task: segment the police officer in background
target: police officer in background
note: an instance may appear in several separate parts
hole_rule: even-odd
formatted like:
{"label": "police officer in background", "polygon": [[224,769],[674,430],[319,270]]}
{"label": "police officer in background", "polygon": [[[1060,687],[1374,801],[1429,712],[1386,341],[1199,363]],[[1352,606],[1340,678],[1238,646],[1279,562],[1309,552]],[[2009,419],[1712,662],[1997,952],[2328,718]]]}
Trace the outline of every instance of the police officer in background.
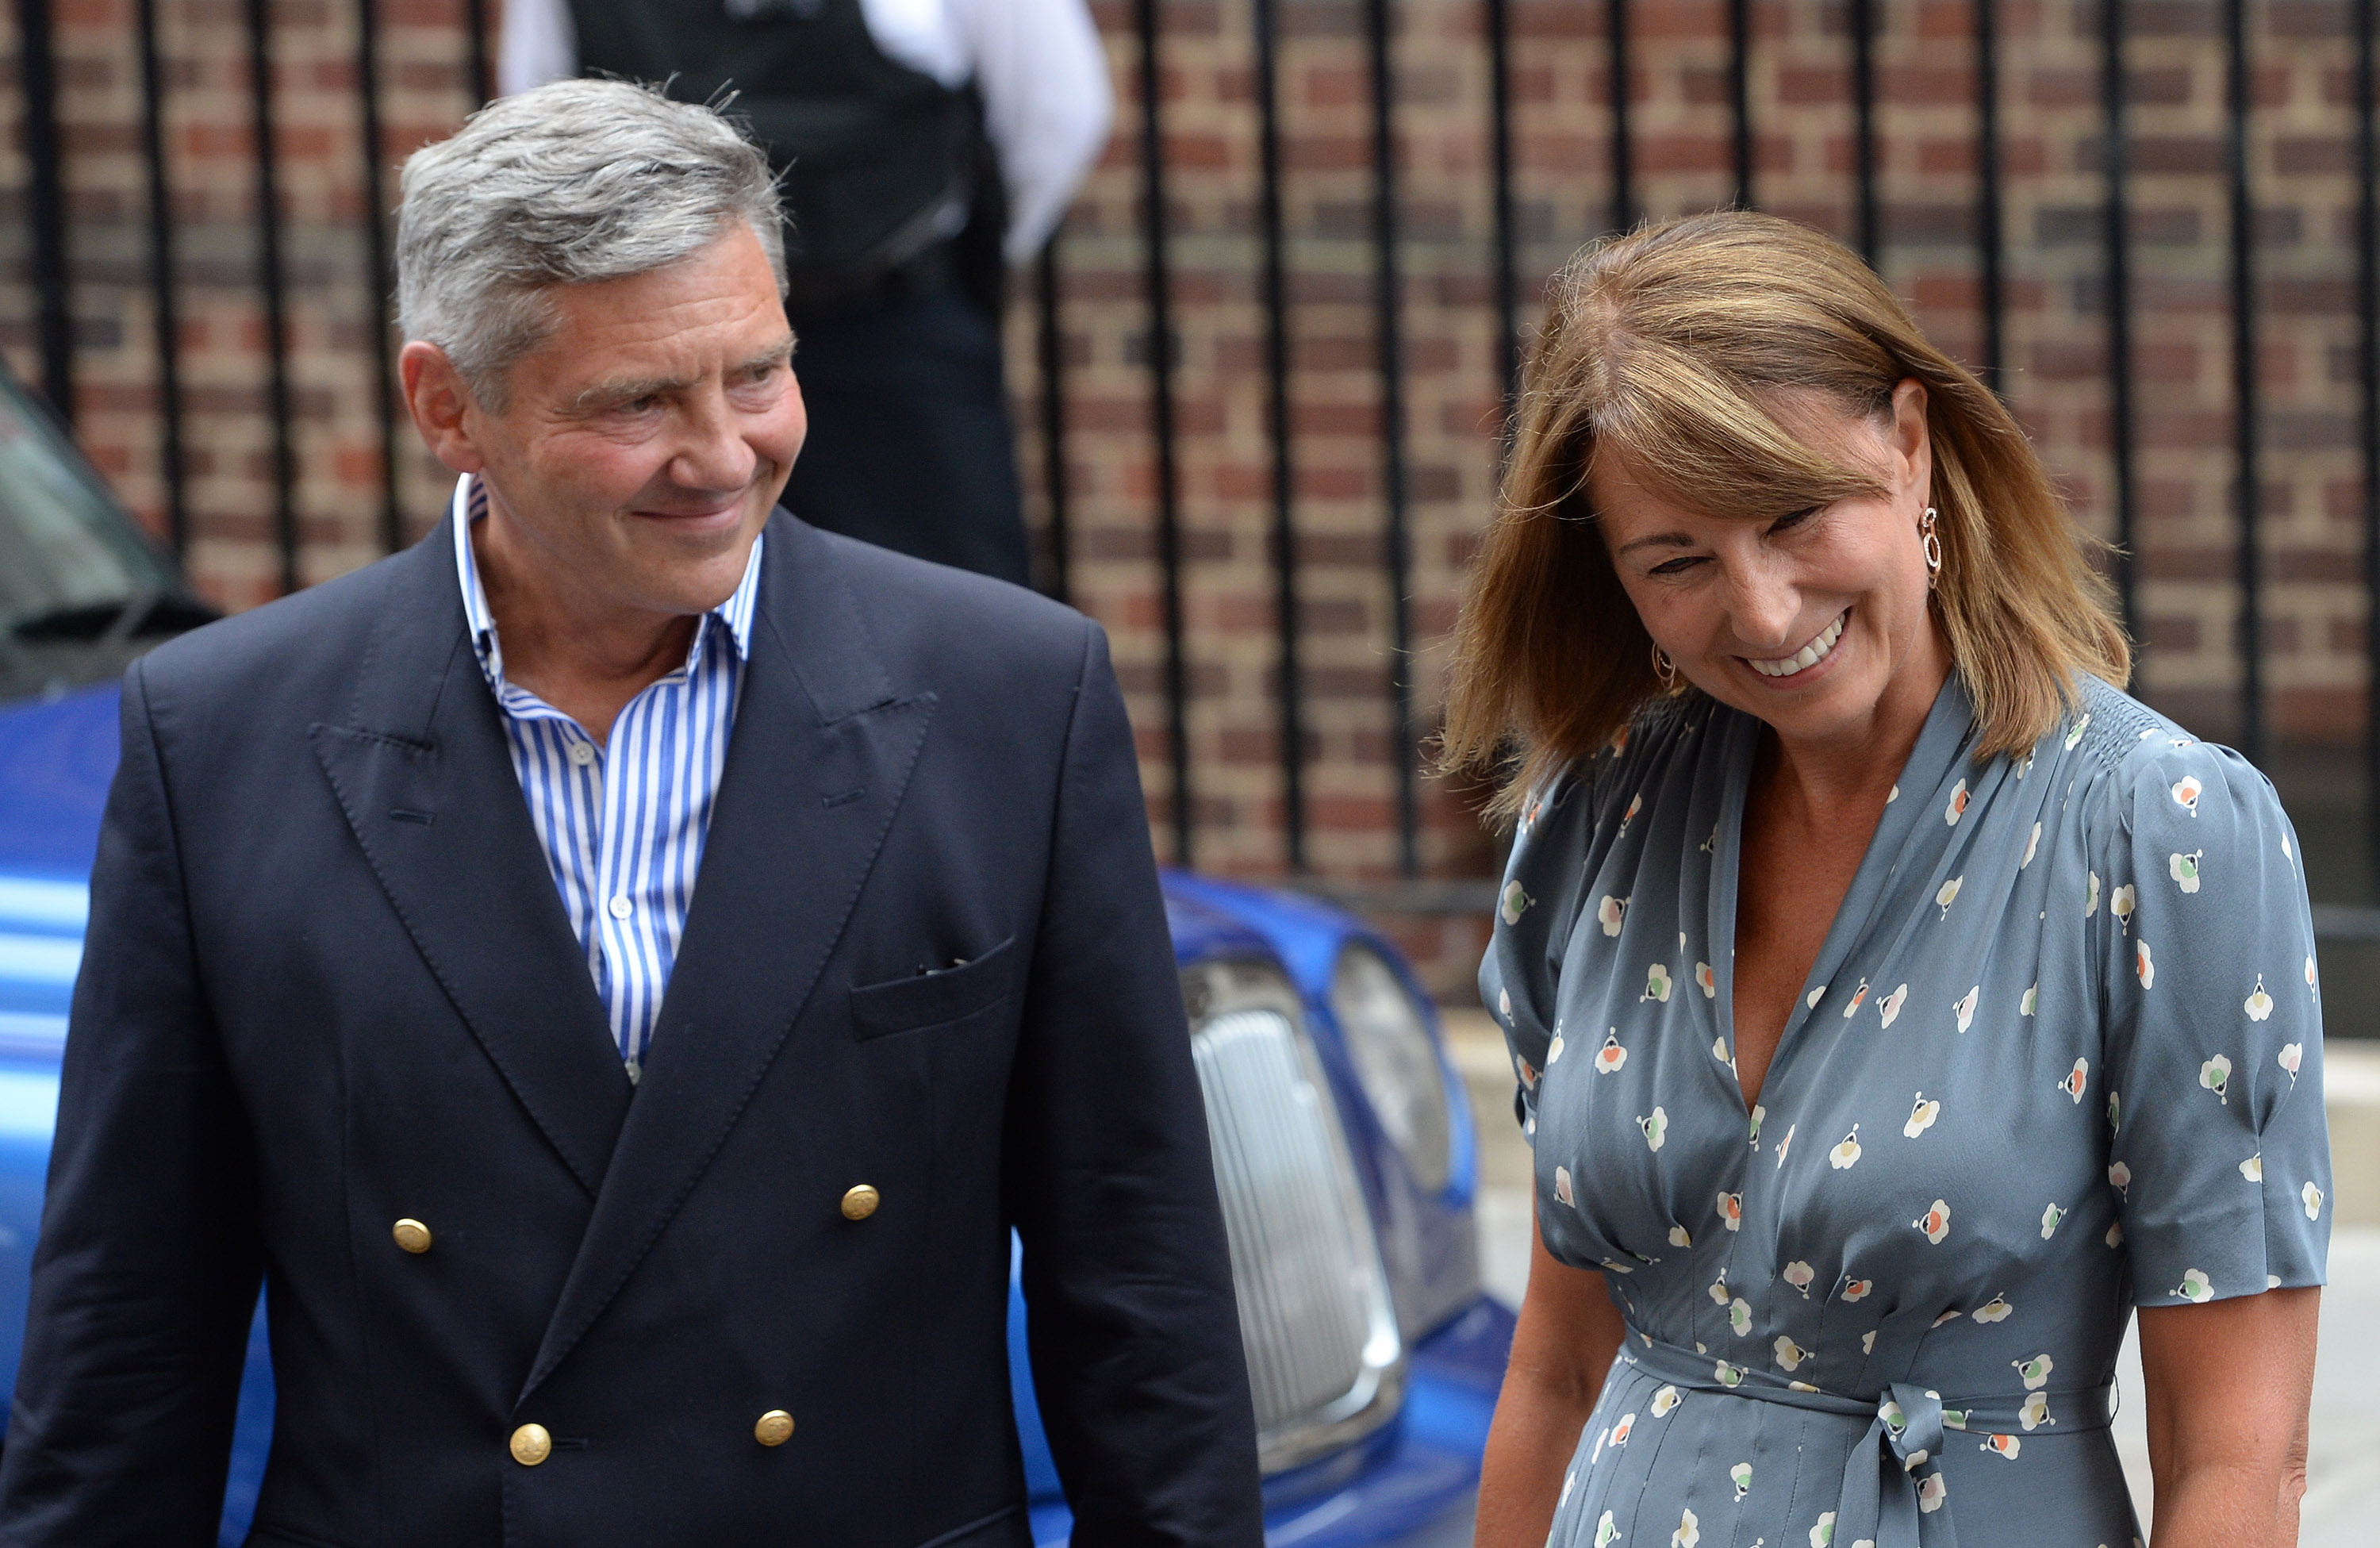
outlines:
{"label": "police officer in background", "polygon": [[506,95],[582,73],[665,83],[671,96],[702,104],[733,97],[781,175],[787,222],[788,312],[799,338],[798,371],[813,432],[783,500],[808,523],[915,555],[1026,584],[1030,575],[1002,359],[1000,323],[1006,266],[1029,261],[1052,232],[1105,141],[1113,107],[1104,55],[1084,0],[506,0],[499,79]]}

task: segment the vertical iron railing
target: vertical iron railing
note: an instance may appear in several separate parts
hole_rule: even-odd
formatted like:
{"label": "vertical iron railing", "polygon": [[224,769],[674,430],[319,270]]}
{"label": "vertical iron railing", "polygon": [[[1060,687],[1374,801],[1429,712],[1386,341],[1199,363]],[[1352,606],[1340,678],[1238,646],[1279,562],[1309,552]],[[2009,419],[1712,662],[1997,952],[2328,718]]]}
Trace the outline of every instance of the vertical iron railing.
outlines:
{"label": "vertical iron railing", "polygon": [[[1356,9],[1368,85],[1371,275],[1378,403],[1380,577],[1386,583],[1397,869],[1413,877],[1422,858],[1413,625],[1414,500],[1400,179],[1396,0],[1365,0]],[[1286,78],[1281,66],[1287,0],[1249,0],[1255,65],[1269,577],[1275,620],[1283,859],[1293,872],[1309,864],[1308,692],[1302,675],[1297,426],[1293,401]],[[1160,572],[1172,859],[1193,859],[1197,812],[1192,757],[1178,309],[1169,217],[1162,0],[1134,0],[1141,112],[1140,183],[1156,559]],[[2216,37],[2224,84],[2222,167],[2228,225],[2224,250],[2234,419],[2230,445],[2240,749],[2262,759],[2272,737],[2269,657],[2264,625],[2254,72],[2251,0],[2222,0]],[[2140,631],[2140,406],[2127,0],[2107,0],[2096,9],[2102,201],[2098,218],[2116,577],[2128,621]],[[277,31],[272,0],[242,0],[253,148],[254,282],[261,307],[273,538],[282,585],[294,589],[303,571],[288,243],[273,63]],[[16,0],[31,335],[44,391],[60,415],[72,415],[77,368],[62,81],[54,0]],[[136,0],[126,11],[141,96],[136,144],[143,164],[164,523],[177,546],[191,539],[175,204],[166,113],[173,70],[162,40],[160,0]],[[2347,0],[2353,62],[2353,295],[2358,339],[2364,579],[2380,600],[2380,127],[2374,124],[2380,0]],[[377,535],[388,548],[404,541],[391,294],[382,0],[356,0],[356,67],[365,218],[361,231],[380,449]],[[1491,364],[1509,415],[1521,368],[1527,288],[1516,187],[1516,30],[1531,23],[1514,0],[1479,0],[1488,95],[1485,143],[1492,178]],[[2009,388],[2007,177],[2002,150],[2004,14],[1998,0],[1972,0],[1979,371],[1998,390]],[[1847,0],[1852,236],[1872,265],[1894,237],[1881,180],[1879,58],[1893,10],[1876,0]],[[1040,402],[1052,590],[1072,592],[1062,286],[1054,243],[1038,267]],[[1632,0],[1605,0],[1610,229],[1626,228],[1640,213]],[[1758,196],[1756,19],[1751,0],[1725,6],[1727,148],[1737,203]],[[493,86],[488,0],[463,0],[465,96],[475,106]],[[2380,607],[2368,627],[2371,788],[2380,799]],[[2380,877],[2380,817],[2374,820],[2374,874]]]}
{"label": "vertical iron railing", "polygon": [[490,28],[487,0],[465,0],[466,55],[468,77],[468,90],[475,109],[493,99],[496,93],[494,71],[489,46]]}
{"label": "vertical iron railing", "polygon": [[1735,179],[1734,206],[1748,210],[1755,207],[1755,151],[1751,104],[1752,43],[1751,0],[1729,0],[1730,62],[1729,81],[1732,116],[1732,158]]}
{"label": "vertical iron railing", "polygon": [[2252,82],[2247,29],[2247,0],[2225,0],[2227,109],[2226,157],[2229,197],[2229,281],[2232,333],[2234,453],[2236,461],[2237,583],[2239,591],[2238,643],[2241,675],[2237,748],[2252,762],[2262,763],[2265,753],[2265,674],[2259,532],[2260,442],[2251,129]]}
{"label": "vertical iron railing", "polygon": [[1061,311],[1061,273],[1058,256],[1059,235],[1054,232],[1039,252],[1035,266],[1035,290],[1038,309],[1037,335],[1046,525],[1047,579],[1049,594],[1061,603],[1071,603],[1073,595],[1071,567],[1071,491],[1066,454],[1065,359]]}
{"label": "vertical iron railing", "polygon": [[32,278],[36,305],[36,328],[44,394],[60,421],[71,424],[74,419],[73,355],[66,213],[63,188],[63,147],[59,130],[56,59],[50,0],[18,0],[19,73],[24,103],[23,141],[30,169]]}
{"label": "vertical iron railing", "polygon": [[266,390],[272,436],[271,461],[273,499],[273,527],[283,593],[295,592],[300,582],[296,460],[290,389],[285,276],[282,259],[279,204],[277,133],[271,54],[270,0],[246,0],[254,153],[254,189],[259,284],[262,301],[267,371]]}
{"label": "vertical iron railing", "polygon": [[1169,245],[1158,0],[1135,0],[1135,18],[1139,44],[1138,82],[1141,97],[1143,235],[1149,335],[1148,345],[1157,490],[1157,530],[1165,640],[1164,669],[1168,713],[1172,863],[1185,868],[1193,863],[1194,810],[1187,724],[1188,680],[1183,589],[1183,554],[1175,400],[1175,349]]}
{"label": "vertical iron railing", "polygon": [[1632,228],[1641,208],[1635,195],[1633,133],[1632,0],[1605,0],[1607,14],[1610,204],[1609,229],[1619,232]]}
{"label": "vertical iron railing", "polygon": [[2116,577],[2125,626],[2138,638],[2137,495],[2134,454],[2133,369],[2131,330],[2131,245],[2127,114],[2130,87],[2126,66],[2126,0],[2101,0],[2103,207],[2103,306],[2106,321],[2106,368],[2108,381],[2111,496],[2115,511]]}
{"label": "vertical iron railing", "polygon": [[173,239],[174,225],[164,134],[164,87],[156,0],[137,0],[136,26],[143,98],[141,131],[149,223],[152,311],[158,363],[160,473],[166,506],[168,540],[177,555],[186,554],[190,536],[188,502],[183,481],[185,468],[177,289]]}
{"label": "vertical iron railing", "polygon": [[1854,197],[1858,251],[1872,270],[1879,268],[1881,247],[1875,122],[1876,89],[1874,0],[1851,0],[1848,22],[1852,50],[1851,79],[1853,116]]}
{"label": "vertical iron railing", "polygon": [[2353,0],[2356,207],[2356,294],[2359,335],[2360,440],[2362,480],[2362,522],[2366,605],[2366,826],[2373,887],[2380,892],[2380,143],[2375,143],[2375,117],[2380,117],[2374,78],[2380,49],[2374,0]]}
{"label": "vertical iron railing", "polygon": [[380,448],[380,539],[383,553],[394,554],[404,544],[405,533],[398,480],[398,430],[395,408],[395,365],[390,303],[395,282],[388,253],[378,54],[379,0],[357,0],[357,66],[365,210],[368,324],[371,338],[374,376],[372,406],[378,423]]}
{"label": "vertical iron railing", "polygon": [[[1484,19],[1488,43],[1490,95],[1488,127],[1491,165],[1494,244],[1493,291],[1504,424],[1508,440],[1518,390],[1521,361],[1518,334],[1517,238],[1512,127],[1512,111],[1510,0],[1486,0]],[[1258,0],[1269,7],[1272,0]]]}
{"label": "vertical iron railing", "polygon": [[2003,275],[2003,196],[1999,156],[1998,0],[1973,0],[1974,30],[1975,158],[1977,172],[1976,240],[1978,262],[1978,297],[1981,323],[1980,376],[1987,386],[2005,396],[2006,386],[2003,381],[2005,304]]}
{"label": "vertical iron railing", "polygon": [[1417,762],[1414,717],[1413,651],[1411,639],[1409,496],[1404,416],[1402,276],[1396,157],[1394,60],[1390,0],[1366,0],[1366,40],[1373,109],[1372,160],[1374,196],[1376,347],[1379,378],[1380,445],[1385,549],[1391,640],[1390,701],[1400,871],[1409,880],[1419,874]]}
{"label": "vertical iron railing", "polygon": [[1253,17],[1257,71],[1262,289],[1265,321],[1268,440],[1270,457],[1271,551],[1277,647],[1277,734],[1281,783],[1284,859],[1292,874],[1306,871],[1305,776],[1305,732],[1300,652],[1301,612],[1298,585],[1290,375],[1289,301],[1287,292],[1278,59],[1279,35],[1277,0],[1254,0]]}

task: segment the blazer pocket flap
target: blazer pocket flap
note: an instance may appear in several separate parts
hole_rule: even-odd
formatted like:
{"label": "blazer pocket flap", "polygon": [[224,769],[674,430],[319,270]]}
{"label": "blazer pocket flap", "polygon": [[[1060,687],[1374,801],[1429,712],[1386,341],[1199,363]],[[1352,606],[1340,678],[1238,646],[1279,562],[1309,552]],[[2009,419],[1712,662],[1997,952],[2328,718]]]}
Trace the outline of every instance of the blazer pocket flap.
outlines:
{"label": "blazer pocket flap", "polygon": [[851,989],[850,1000],[856,1037],[861,1040],[955,1021],[995,1005],[1007,996],[1013,986],[1016,955],[1011,936],[963,966]]}

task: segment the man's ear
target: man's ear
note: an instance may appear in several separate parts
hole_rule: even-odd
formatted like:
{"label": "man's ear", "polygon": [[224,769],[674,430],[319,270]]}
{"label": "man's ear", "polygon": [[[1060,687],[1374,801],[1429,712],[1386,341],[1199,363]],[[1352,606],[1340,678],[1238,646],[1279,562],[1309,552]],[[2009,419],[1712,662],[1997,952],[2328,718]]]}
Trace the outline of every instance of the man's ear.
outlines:
{"label": "man's ear", "polygon": [[478,440],[486,416],[464,378],[439,345],[415,339],[404,345],[397,362],[401,386],[408,411],[424,443],[444,466],[459,474],[479,473],[487,462]]}

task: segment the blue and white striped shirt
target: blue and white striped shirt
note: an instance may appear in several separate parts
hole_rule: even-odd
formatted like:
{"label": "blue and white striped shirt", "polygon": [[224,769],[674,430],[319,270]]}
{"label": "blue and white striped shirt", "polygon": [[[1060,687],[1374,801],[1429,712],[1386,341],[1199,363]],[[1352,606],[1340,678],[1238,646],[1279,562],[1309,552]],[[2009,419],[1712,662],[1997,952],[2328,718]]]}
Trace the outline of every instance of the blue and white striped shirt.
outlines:
{"label": "blue and white striped shirt", "polygon": [[479,660],[502,713],[510,753],[538,836],[632,1081],[639,1076],[686,922],[735,720],[759,586],[763,540],[756,537],[745,574],[728,601],[698,618],[685,664],[647,686],[622,710],[601,747],[575,720],[504,677],[496,626],[477,570],[469,527],[487,513],[486,494],[475,477],[459,479],[454,500],[456,562],[467,620]]}

